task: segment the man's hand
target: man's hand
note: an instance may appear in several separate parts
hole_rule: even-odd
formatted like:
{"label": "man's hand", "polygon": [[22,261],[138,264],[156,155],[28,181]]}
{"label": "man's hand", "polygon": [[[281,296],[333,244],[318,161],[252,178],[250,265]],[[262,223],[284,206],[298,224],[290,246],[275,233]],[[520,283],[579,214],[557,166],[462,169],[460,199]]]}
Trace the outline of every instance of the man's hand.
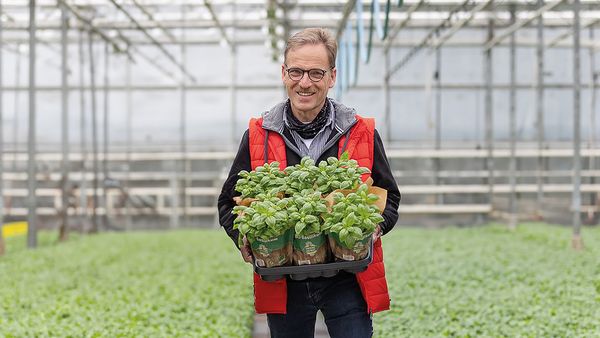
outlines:
{"label": "man's hand", "polygon": [[377,225],[377,226],[372,236],[373,236],[373,242],[377,241],[382,235],[382,230],[380,226],[381,225]]}
{"label": "man's hand", "polygon": [[243,245],[240,249],[241,254],[245,262],[252,264],[253,264],[253,258],[251,248],[246,236],[244,236],[243,239]]}

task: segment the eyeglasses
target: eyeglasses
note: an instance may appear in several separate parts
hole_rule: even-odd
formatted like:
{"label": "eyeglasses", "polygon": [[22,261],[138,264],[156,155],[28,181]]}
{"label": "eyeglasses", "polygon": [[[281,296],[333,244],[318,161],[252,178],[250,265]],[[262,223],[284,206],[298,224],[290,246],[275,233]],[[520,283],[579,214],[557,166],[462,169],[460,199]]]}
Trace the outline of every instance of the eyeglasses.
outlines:
{"label": "eyeglasses", "polygon": [[285,71],[287,72],[290,79],[294,81],[299,81],[304,77],[304,73],[308,73],[309,79],[313,82],[317,82],[321,81],[326,74],[327,70],[317,69],[313,69],[305,70],[298,68],[287,68]]}

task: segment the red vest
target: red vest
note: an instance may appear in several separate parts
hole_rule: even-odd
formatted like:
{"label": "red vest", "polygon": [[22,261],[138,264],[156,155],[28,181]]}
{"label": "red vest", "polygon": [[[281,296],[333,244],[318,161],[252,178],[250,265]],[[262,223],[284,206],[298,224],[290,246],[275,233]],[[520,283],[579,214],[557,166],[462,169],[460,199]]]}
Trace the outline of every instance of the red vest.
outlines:
{"label": "red vest", "polygon": [[[373,313],[390,309],[390,302],[383,261],[383,251],[381,245],[381,238],[374,243],[373,261],[366,270],[356,274],[359,285],[369,313]],[[361,117],[356,115],[357,123],[352,127],[346,144],[346,137],[342,136],[338,144],[338,158],[345,144],[350,157],[358,162],[359,166],[372,169],[374,145],[374,119]],[[271,282],[263,281],[258,274],[254,273],[254,285],[255,309],[257,313],[272,313],[285,314],[287,302],[287,286],[285,278]],[[262,127],[262,118],[250,120],[249,129],[249,147],[252,170],[265,163],[265,131]],[[269,130],[267,162],[278,161],[282,170],[287,166],[285,142],[280,134]],[[364,174],[362,178],[364,182],[371,174]]]}

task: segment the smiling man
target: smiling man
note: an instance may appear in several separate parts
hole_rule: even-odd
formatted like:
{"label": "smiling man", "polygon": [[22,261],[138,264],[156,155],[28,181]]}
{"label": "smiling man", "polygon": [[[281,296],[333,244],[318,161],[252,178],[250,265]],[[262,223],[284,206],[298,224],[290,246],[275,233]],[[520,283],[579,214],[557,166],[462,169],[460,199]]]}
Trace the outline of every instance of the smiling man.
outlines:
{"label": "smiling man", "polygon": [[[239,195],[234,189],[241,170],[250,171],[267,162],[279,161],[282,169],[300,162],[302,157],[309,156],[317,163],[332,157],[338,157],[345,151],[363,167],[370,168],[373,184],[388,190],[385,210],[382,214],[384,222],[380,223],[374,235],[373,261],[364,272],[354,274],[342,271],[333,277],[308,278],[302,281],[295,281],[287,278],[272,282],[262,281],[258,275],[254,275],[255,308],[257,313],[267,313],[268,322],[272,337],[313,337],[317,310],[322,312],[331,338],[371,337],[373,333],[371,314],[389,309],[390,302],[385,275],[380,237],[390,231],[397,221],[400,196],[397,185],[392,175],[380,136],[375,128],[373,119],[359,116],[355,110],[327,97],[329,89],[335,85],[336,77],[335,63],[337,50],[337,44],[328,31],[320,28],[308,28],[288,38],[281,73],[288,99],[276,105],[259,118],[251,119],[248,130],[244,134],[228,177],[223,186],[218,203],[220,223],[237,246],[239,232],[232,227],[235,216],[231,212],[235,205],[233,198]],[[253,260],[249,245],[246,240],[240,249],[243,259],[251,264]]]}

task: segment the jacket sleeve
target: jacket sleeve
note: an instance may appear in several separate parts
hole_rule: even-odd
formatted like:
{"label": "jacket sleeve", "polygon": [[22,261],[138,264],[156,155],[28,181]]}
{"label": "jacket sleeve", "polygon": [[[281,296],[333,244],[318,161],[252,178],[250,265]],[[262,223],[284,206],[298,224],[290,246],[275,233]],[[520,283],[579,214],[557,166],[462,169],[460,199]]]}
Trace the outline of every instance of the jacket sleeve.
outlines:
{"label": "jacket sleeve", "polygon": [[395,225],[398,219],[398,209],[401,197],[397,184],[393,176],[384,148],[381,138],[377,130],[375,130],[374,137],[374,154],[372,171],[373,185],[380,187],[387,190],[387,197],[386,204],[383,214],[384,222],[380,224],[384,235],[390,231]]}
{"label": "jacket sleeve", "polygon": [[235,158],[233,162],[227,178],[224,183],[220,194],[218,200],[219,223],[225,230],[228,235],[237,246],[239,232],[237,229],[233,229],[233,225],[236,215],[232,214],[232,208],[236,205],[232,198],[241,194],[235,190],[235,186],[239,178],[238,173],[242,170],[251,171],[249,147],[249,133],[247,129],[243,136]]}

